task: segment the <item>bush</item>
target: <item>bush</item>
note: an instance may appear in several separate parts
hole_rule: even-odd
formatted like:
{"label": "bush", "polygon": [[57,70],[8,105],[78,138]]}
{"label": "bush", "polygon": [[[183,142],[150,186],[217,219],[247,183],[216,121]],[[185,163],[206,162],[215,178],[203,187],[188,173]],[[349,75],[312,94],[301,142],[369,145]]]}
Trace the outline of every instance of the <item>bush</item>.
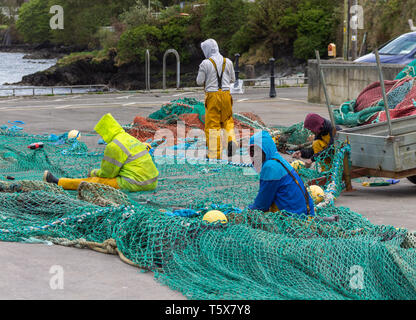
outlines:
{"label": "bush", "polygon": [[142,25],[126,31],[121,36],[118,45],[118,52],[117,59],[119,65],[125,63],[131,62],[135,62],[144,63],[146,50],[149,49],[152,58],[154,61],[155,57],[160,57],[160,50],[159,46],[162,33],[159,29],[153,26],[146,25]]}
{"label": "bush", "polygon": [[[136,0],[117,0],[119,1],[105,0],[32,0],[23,4],[19,11],[19,18],[16,24],[18,30],[21,34],[25,42],[34,43],[43,42],[49,40],[54,43],[61,44],[84,46],[97,47],[99,44],[96,34],[100,27],[108,26],[112,23],[112,18],[117,17],[126,9],[134,4]],[[50,19],[52,16],[49,12],[51,6],[58,5],[63,6],[65,26],[63,30],[51,30],[49,24]]]}
{"label": "bush", "polygon": [[135,5],[124,11],[119,17],[121,22],[128,28],[133,28],[142,25],[146,24],[151,25],[155,25],[156,21],[149,13],[148,9],[141,0],[137,0]]}
{"label": "bush", "polygon": [[186,17],[176,16],[178,17],[173,17],[166,21],[162,28],[162,34],[161,38],[160,49],[162,54],[167,50],[171,48],[177,50],[180,56],[182,62],[188,62],[190,57],[190,51],[189,53],[188,43],[189,35],[188,31],[190,23],[190,18]]}
{"label": "bush", "polygon": [[225,1],[221,0],[209,0],[204,16],[201,22],[201,27],[203,34],[206,38],[212,38],[217,41],[221,49],[227,52],[232,48],[231,37],[246,23],[246,19],[248,12],[248,7],[246,2],[242,0],[229,0]]}
{"label": "bush", "polygon": [[336,27],[339,22],[334,14],[334,2],[326,0],[302,0],[297,13],[298,19],[297,33],[298,37],[294,43],[294,56],[300,59],[305,60],[315,57],[315,50],[319,50],[321,54],[327,56],[327,47],[329,43],[334,42],[336,31]]}

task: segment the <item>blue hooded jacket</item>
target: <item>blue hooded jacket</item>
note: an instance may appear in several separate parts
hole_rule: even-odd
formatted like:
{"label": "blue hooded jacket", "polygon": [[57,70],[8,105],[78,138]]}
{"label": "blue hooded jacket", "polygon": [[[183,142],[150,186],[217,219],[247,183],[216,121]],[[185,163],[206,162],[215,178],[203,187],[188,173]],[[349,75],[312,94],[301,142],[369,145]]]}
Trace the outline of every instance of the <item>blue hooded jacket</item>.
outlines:
{"label": "blue hooded jacket", "polygon": [[[261,131],[252,136],[250,140],[250,145],[256,145],[260,147],[265,154],[266,158],[262,166],[260,174],[260,189],[254,203],[248,207],[253,210],[260,210],[265,212],[269,211],[274,203],[280,211],[285,211],[302,216],[306,216],[308,214],[304,192],[309,199],[310,213],[311,217],[315,215],[313,201],[306,189],[302,180],[294,169],[278,152],[275,144],[269,133],[265,131]],[[299,183],[298,185],[289,173],[283,166],[285,166]],[[278,159],[281,163],[273,159]],[[299,185],[303,191],[299,188]]]}

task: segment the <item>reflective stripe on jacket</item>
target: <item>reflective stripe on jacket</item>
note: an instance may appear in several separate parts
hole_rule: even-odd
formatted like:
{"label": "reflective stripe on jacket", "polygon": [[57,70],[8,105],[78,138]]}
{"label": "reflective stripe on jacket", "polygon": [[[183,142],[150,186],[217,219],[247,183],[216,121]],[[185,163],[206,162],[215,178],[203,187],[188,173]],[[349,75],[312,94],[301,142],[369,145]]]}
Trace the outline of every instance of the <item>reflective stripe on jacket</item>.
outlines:
{"label": "reflective stripe on jacket", "polygon": [[112,178],[117,178],[117,182],[121,189],[132,191],[141,191],[154,190],[157,186],[158,171],[147,149],[146,145],[124,131],[124,130],[112,116],[111,114],[105,114],[96,126],[95,130],[103,139],[107,143],[100,169],[92,170],[91,177]]}

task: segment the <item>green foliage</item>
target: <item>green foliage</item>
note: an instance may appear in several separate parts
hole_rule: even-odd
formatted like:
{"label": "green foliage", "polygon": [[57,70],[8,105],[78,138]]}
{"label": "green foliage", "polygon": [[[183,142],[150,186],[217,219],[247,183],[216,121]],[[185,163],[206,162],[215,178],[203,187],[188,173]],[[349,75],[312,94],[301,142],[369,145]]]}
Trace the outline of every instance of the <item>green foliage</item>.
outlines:
{"label": "green foliage", "polygon": [[51,34],[51,31],[49,23],[49,5],[48,0],[33,0],[23,4],[19,11],[19,18],[16,23],[16,27],[18,31],[23,37],[24,41],[30,43],[39,43],[49,39]]}
{"label": "green foliage", "polygon": [[242,58],[242,62],[254,63],[266,63],[271,56],[276,56],[279,49],[283,46],[290,47],[296,37],[297,17],[295,13],[298,0],[291,1],[289,0],[259,0],[248,7],[247,19],[246,22],[233,37],[231,43],[231,52],[247,53]]}
{"label": "green foliage", "polygon": [[152,58],[155,52],[159,53],[160,40],[162,36],[162,32],[157,28],[153,26],[146,25],[142,25],[126,31],[122,35],[118,44],[118,57],[117,55],[118,63],[121,64],[131,62],[135,62],[144,63],[146,50],[147,49],[152,52]]}
{"label": "green foliage", "polygon": [[178,52],[182,61],[185,62],[189,60],[190,54],[188,47],[188,30],[190,22],[190,18],[186,17],[174,17],[169,20],[162,28],[162,36],[160,46],[161,53],[163,53],[167,50],[171,48],[176,49]]}
{"label": "green foliage", "polygon": [[[111,25],[113,19],[119,16],[123,11],[134,4],[136,0],[120,0],[116,1],[106,0],[33,0],[24,4],[19,11],[19,18],[17,22],[17,28],[26,42],[34,43],[39,42],[43,42],[48,40],[58,44],[62,44],[84,46],[97,47],[99,44],[96,34],[100,27]],[[50,19],[52,16],[49,12],[50,7],[54,5],[59,5],[63,7],[64,11],[64,30],[51,30],[49,24]]]}
{"label": "green foliage", "polygon": [[323,0],[302,0],[297,13],[297,33],[298,37],[294,43],[294,56],[301,59],[306,60],[314,57],[316,48],[324,55],[327,55],[327,47],[329,43],[333,42],[336,26],[338,21],[333,14],[334,6],[335,6],[333,1]]}
{"label": "green foliage", "polygon": [[155,19],[149,14],[148,7],[145,6],[141,0],[137,0],[136,3],[127,10],[124,11],[119,17],[121,22],[128,28],[133,28],[142,25],[146,24],[151,25],[155,24]]}
{"label": "green foliage", "polygon": [[228,51],[232,48],[231,37],[245,24],[247,16],[247,5],[245,1],[241,0],[230,0],[226,1],[220,0],[209,0],[204,16],[201,22],[202,31],[206,38],[212,38],[216,39],[221,49]]}
{"label": "green foliage", "polygon": [[305,60],[313,56],[315,48],[325,53],[328,43],[334,42],[338,22],[335,10],[339,4],[337,1],[321,0],[259,0],[249,7],[249,11],[247,15],[247,22],[231,37],[231,53],[245,53],[242,58],[243,61],[253,64],[258,63],[266,63],[271,56],[277,57],[282,54],[292,54],[297,58]]}
{"label": "green foliage", "polygon": [[78,52],[72,53],[58,60],[57,65],[61,67],[72,64],[73,63],[80,60],[89,60],[93,63],[98,63],[105,59],[109,59],[109,50],[96,50],[89,52],[83,51],[85,52]]}

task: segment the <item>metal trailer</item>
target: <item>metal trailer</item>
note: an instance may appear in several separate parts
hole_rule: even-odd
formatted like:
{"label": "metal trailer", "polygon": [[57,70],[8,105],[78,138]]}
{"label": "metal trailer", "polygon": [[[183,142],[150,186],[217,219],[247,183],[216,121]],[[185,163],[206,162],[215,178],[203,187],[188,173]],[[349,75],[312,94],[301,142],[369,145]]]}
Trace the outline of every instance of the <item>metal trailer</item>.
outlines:
{"label": "metal trailer", "polygon": [[[416,184],[416,116],[412,116],[391,120],[384,83],[384,79],[381,67],[378,51],[376,49],[377,66],[379,74],[385,108],[387,121],[379,123],[362,126],[337,132],[338,139],[348,142],[351,146],[351,167],[344,160],[344,180],[346,181],[347,191],[352,190],[351,179],[362,177],[384,177],[396,179],[408,178],[409,181]],[[316,52],[318,62],[318,66],[328,109],[333,126],[335,126],[335,122],[333,114],[333,107],[330,103],[328,95],[323,71],[323,67],[320,63],[319,52]]]}

